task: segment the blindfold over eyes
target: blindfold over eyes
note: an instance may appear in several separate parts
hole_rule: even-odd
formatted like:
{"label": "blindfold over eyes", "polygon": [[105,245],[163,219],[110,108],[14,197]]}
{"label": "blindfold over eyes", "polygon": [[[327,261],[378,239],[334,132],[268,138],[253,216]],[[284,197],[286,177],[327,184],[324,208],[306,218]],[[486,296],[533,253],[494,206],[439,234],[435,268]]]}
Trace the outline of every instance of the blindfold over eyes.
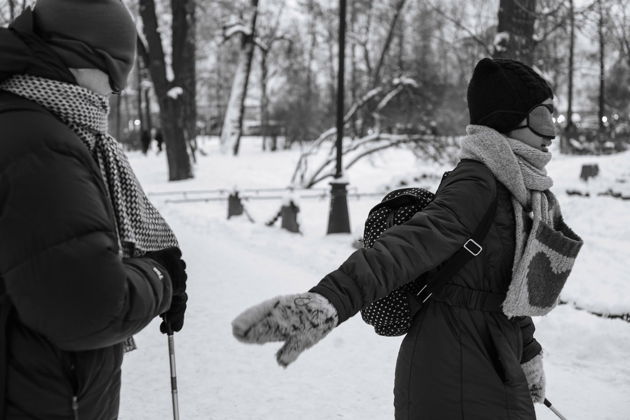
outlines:
{"label": "blindfold over eyes", "polygon": [[515,128],[517,129],[524,128],[528,128],[536,134],[544,138],[553,138],[557,136],[556,128],[553,117],[554,108],[552,104],[539,104],[530,109],[527,115],[526,124]]}

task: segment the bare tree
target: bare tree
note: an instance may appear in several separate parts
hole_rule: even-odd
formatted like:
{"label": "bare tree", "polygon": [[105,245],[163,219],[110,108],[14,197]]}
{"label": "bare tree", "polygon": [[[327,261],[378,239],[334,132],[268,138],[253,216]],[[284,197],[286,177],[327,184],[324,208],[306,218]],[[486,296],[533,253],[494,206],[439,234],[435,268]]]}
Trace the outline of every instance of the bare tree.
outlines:
{"label": "bare tree", "polygon": [[575,17],[574,0],[569,0],[569,19],[570,24],[569,35],[569,49],[568,72],[567,113],[565,131],[565,135],[561,137],[560,146],[560,151],[566,154],[569,150],[568,140],[575,130],[575,126],[573,120],[573,91],[574,76],[575,38]]}
{"label": "bare tree", "polygon": [[197,92],[196,87],[196,0],[183,1],[179,0],[171,0],[172,18],[172,61],[175,83],[183,89],[182,106],[183,104],[185,136],[192,160],[196,161],[197,110],[196,101]]}
{"label": "bare tree", "polygon": [[599,65],[600,69],[599,84],[598,112],[599,128],[600,132],[605,131],[605,124],[604,120],[605,114],[605,45],[606,43],[604,30],[605,26],[605,20],[604,9],[602,4],[602,0],[598,0],[598,23],[599,51]]}
{"label": "bare tree", "polygon": [[[276,15],[274,23],[266,33],[262,33],[255,38],[255,43],[260,52],[261,77],[260,75],[261,83],[260,118],[262,134],[262,149],[266,151],[267,136],[267,132],[269,125],[269,104],[268,89],[267,85],[270,77],[269,72],[269,56],[274,45],[279,42],[284,41],[291,44],[292,40],[283,34],[278,35],[278,30],[286,1],[283,1]],[[271,151],[277,150],[277,134],[272,135]]]}
{"label": "bare tree", "polygon": [[224,27],[224,39],[227,40],[236,35],[240,36],[240,46],[238,64],[233,81],[221,134],[221,143],[223,152],[227,152],[231,148],[234,155],[238,155],[242,133],[245,102],[248,86],[255,45],[254,41],[256,32],[256,25],[258,14],[258,0],[251,0],[250,7],[250,12],[251,16],[247,26],[240,22]]}
{"label": "bare tree", "polygon": [[189,24],[195,20],[189,18],[188,13],[194,12],[193,0],[171,0],[171,7],[173,14],[173,24],[188,26],[188,29],[180,28],[173,30],[172,42],[173,60],[173,80],[167,79],[166,61],[157,19],[155,0],[139,0],[140,12],[143,23],[143,32],[147,42],[139,38],[139,52],[148,66],[160,108],[160,122],[165,141],[167,158],[169,170],[169,180],[174,181],[193,177],[190,159],[187,149],[188,140],[185,113],[185,98],[186,92],[183,87],[188,86],[187,78],[195,72],[188,67],[194,64],[194,46],[192,55],[188,52],[181,51],[190,45],[188,41],[179,37],[188,37]]}
{"label": "bare tree", "polygon": [[391,44],[394,35],[396,30],[396,26],[403,8],[405,6],[406,0],[398,0],[394,9],[394,13],[390,23],[386,37],[377,63],[371,74],[371,79],[370,88],[373,88],[379,84],[381,80],[380,78],[380,74]]}
{"label": "bare tree", "polygon": [[[374,66],[372,65],[368,42],[370,20],[367,21],[366,26],[368,29],[364,39],[361,44],[367,72],[368,80],[366,87],[368,91],[377,87],[382,83],[382,76],[381,74],[393,40],[401,13],[406,3],[406,0],[397,0],[394,9],[393,14],[387,28],[387,32],[378,56],[378,60]],[[361,126],[359,132],[361,136],[365,135],[368,126],[372,121],[372,116],[369,110],[365,109],[362,114],[361,119]]]}
{"label": "bare tree", "polygon": [[614,13],[611,12],[612,28],[620,47],[620,51],[623,57],[625,58],[628,65],[630,68],[630,6],[626,0],[617,0],[616,4],[614,4]]}

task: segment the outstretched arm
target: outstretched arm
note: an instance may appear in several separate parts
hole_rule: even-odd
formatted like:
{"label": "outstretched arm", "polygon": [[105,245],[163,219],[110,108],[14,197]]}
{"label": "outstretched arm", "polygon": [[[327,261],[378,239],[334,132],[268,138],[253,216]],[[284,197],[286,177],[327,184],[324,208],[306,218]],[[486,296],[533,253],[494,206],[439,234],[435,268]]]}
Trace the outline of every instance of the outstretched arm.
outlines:
{"label": "outstretched arm", "polygon": [[[406,223],[392,227],[377,240],[373,248],[357,250],[336,270],[328,275],[307,294],[279,297],[252,307],[237,317],[233,324],[234,335],[241,341],[252,343],[278,341],[308,343],[297,348],[295,356],[287,359],[278,356],[278,361],[283,365],[294,360],[300,352],[311,346],[325,336],[329,330],[319,328],[320,322],[313,322],[312,312],[321,311],[335,316],[335,326],[352,316],[364,306],[432,269],[455,253],[466,241],[482,219],[496,192],[496,184],[489,171],[480,171],[474,168],[474,163],[460,166],[444,183],[433,202]],[[301,299],[307,297],[315,309],[277,312],[276,308],[294,300],[296,296]],[[274,331],[274,334],[260,333],[259,325],[264,325],[264,331]]]}

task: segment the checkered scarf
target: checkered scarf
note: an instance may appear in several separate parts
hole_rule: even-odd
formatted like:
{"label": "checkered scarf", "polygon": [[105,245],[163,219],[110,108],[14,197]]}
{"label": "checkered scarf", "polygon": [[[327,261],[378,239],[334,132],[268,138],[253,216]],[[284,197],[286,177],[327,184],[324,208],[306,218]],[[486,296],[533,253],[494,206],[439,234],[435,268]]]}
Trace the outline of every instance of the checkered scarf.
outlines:
{"label": "checkered scarf", "polygon": [[[95,93],[79,86],[28,75],[16,75],[0,83],[0,89],[7,91],[36,102],[48,110],[72,129],[90,151],[98,164],[114,210],[120,247],[123,257],[140,257],[148,251],[155,251],[178,245],[177,239],[169,226],[154,206],[150,203],[138,181],[119,143],[107,132],[109,105],[107,97]],[[132,336],[124,342],[125,353],[137,348]]]}
{"label": "checkered scarf", "polygon": [[28,75],[16,75],[0,84],[0,88],[40,104],[55,115],[77,134],[93,155],[100,169],[114,210],[123,257],[138,257],[149,251],[155,251],[178,245],[177,239],[169,226],[154,206],[150,203],[138,181],[119,143],[107,133],[109,107],[108,98],[79,86]]}

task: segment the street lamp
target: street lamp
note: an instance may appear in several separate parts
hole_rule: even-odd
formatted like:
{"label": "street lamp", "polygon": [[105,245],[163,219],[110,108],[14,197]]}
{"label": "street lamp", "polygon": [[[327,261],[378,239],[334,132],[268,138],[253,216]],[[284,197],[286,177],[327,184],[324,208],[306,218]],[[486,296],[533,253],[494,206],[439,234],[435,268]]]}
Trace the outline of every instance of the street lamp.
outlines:
{"label": "street lamp", "polygon": [[336,148],[336,171],[334,179],[331,183],[331,200],[329,213],[328,234],[335,233],[350,233],[350,227],[347,202],[347,189],[348,181],[343,177],[342,156],[344,117],[344,79],[346,15],[346,0],[340,0],[339,9],[339,51],[338,74],[337,105],[337,118],[336,125],[337,129]]}

